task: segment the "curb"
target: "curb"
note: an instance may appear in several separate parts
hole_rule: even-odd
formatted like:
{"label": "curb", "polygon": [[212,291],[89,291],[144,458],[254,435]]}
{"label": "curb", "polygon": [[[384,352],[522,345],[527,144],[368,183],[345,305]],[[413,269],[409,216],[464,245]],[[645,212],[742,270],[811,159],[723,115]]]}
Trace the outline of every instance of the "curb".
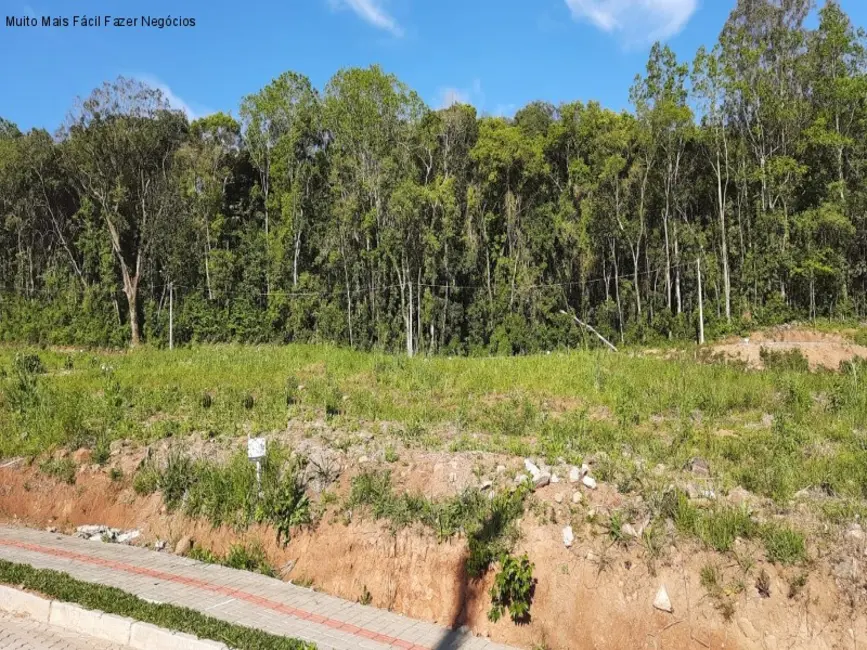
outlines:
{"label": "curb", "polygon": [[228,650],[227,646],[218,642],[179,632],[175,632],[129,618],[86,609],[74,604],[46,599],[0,584],[0,611],[27,616],[36,621],[137,650]]}

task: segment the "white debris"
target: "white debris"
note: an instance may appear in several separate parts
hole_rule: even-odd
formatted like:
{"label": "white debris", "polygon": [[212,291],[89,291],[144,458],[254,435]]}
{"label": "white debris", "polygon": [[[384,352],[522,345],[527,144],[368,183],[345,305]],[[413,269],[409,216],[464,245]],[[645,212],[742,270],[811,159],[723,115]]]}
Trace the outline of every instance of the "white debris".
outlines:
{"label": "white debris", "polygon": [[621,531],[624,536],[632,538],[637,538],[640,536],[638,532],[631,524],[627,523],[621,527]]}
{"label": "white debris", "polygon": [[596,480],[589,476],[584,476],[582,479],[582,484],[589,489],[593,490],[597,489],[597,484]]}
{"label": "white debris", "polygon": [[576,467],[572,467],[570,471],[569,476],[570,483],[577,483],[581,480],[582,476],[580,468]]}
{"label": "white debris", "polygon": [[571,548],[574,543],[574,534],[571,526],[564,527],[562,532],[563,542],[566,548]]}
{"label": "white debris", "polygon": [[673,607],[664,584],[659,589],[653,602],[653,606],[655,609],[669,613],[673,613]]}
{"label": "white debris", "polygon": [[535,481],[541,476],[542,472],[537,465],[536,465],[529,459],[525,459],[524,463],[526,471],[529,472],[534,481]]}

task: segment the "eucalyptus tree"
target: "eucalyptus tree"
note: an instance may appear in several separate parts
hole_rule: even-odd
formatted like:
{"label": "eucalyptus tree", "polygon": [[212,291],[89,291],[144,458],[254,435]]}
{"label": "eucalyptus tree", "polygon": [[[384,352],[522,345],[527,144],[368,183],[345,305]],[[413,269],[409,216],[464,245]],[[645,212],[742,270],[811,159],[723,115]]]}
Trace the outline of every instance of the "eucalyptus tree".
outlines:
{"label": "eucalyptus tree", "polygon": [[141,341],[139,302],[139,284],[150,256],[155,235],[160,229],[171,229],[177,205],[173,172],[175,154],[186,136],[187,121],[183,113],[172,109],[161,92],[137,80],[121,77],[96,89],[72,111],[62,136],[65,141],[64,151],[69,171],[84,196],[93,203],[105,228],[121,275],[123,292],[126,298],[131,343],[134,347]]}

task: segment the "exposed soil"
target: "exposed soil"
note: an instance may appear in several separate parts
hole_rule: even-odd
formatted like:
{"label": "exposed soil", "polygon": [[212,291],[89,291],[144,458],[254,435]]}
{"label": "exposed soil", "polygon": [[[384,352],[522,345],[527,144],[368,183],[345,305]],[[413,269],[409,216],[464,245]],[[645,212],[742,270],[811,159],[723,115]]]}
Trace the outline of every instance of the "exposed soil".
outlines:
{"label": "exposed soil", "polygon": [[760,355],[761,348],[777,351],[799,350],[804,356],[812,369],[822,368],[837,370],[842,362],[850,361],[856,358],[867,359],[867,346],[857,345],[838,334],[820,332],[813,330],[790,327],[779,327],[754,333],[748,338],[732,337],[712,347],[712,352],[723,357],[743,362],[749,366],[759,369],[763,367]]}
{"label": "exposed soil", "polygon": [[[700,583],[700,569],[711,562],[719,565],[726,580],[734,583],[745,575],[732,559],[704,552],[691,543],[669,541],[656,561],[649,560],[642,543],[616,544],[592,523],[576,529],[576,544],[569,550],[562,544],[562,527],[567,523],[574,486],[562,481],[539,490],[520,525],[522,536],[517,551],[529,553],[538,580],[529,625],[517,626],[507,618],[494,625],[487,618],[492,573],[478,583],[468,579],[464,570],[466,547],[463,538],[439,543],[433,535],[418,528],[392,533],[387,526],[354,513],[350,523],[335,505],[313,529],[298,531],[285,549],[278,546],[274,530],[260,526],[241,532],[165,512],[159,495],[141,498],[132,491],[128,480],[145,451],[116,444],[111,465],[124,468],[126,479],[112,482],[106,470],[90,464],[80,467],[75,485],[59,484],[24,462],[0,467],[0,521],[70,531],[77,525],[98,523],[120,528],[141,528],[140,544],[166,539],[170,549],[181,536],[191,535],[197,545],[224,554],[233,543],[258,540],[283,577],[347,599],[357,600],[365,588],[373,595],[373,605],[449,626],[466,625],[475,632],[519,647],[564,650],[640,648],[820,648],[855,648],[867,642],[867,616],[861,602],[850,601],[836,582],[840,573],[828,558],[816,557],[803,591],[789,599],[789,582],[802,569],[784,569],[763,563],[761,551],[743,542],[737,554],[757,560],[740,593],[733,596],[734,612],[728,623]],[[452,494],[485,476],[492,477],[496,488],[510,482],[521,460],[492,454],[428,452],[401,449],[401,463],[391,464],[396,485],[432,496]],[[582,514],[627,506],[630,499],[605,484],[594,492],[583,491]],[[195,455],[216,458],[228,455],[241,441],[198,441],[189,446]],[[381,462],[374,448],[367,450],[362,436],[361,450],[370,456],[359,465],[356,449],[336,459],[354,471]],[[665,585],[674,607],[673,615],[653,610],[652,603],[659,585]],[[284,435],[311,453],[324,453],[315,440],[291,431]],[[770,598],[762,597],[753,584],[760,567],[770,576]],[[345,467],[338,484],[330,488],[342,496],[348,492],[350,472]],[[863,583],[858,564],[867,561],[862,547],[848,552],[856,558],[854,580]]]}

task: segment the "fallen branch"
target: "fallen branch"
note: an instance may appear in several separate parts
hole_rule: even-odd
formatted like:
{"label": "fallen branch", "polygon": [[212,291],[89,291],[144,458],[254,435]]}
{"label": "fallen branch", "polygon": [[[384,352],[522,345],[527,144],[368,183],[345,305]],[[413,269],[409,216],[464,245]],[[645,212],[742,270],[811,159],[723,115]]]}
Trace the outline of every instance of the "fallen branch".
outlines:
{"label": "fallen branch", "polygon": [[614,352],[618,352],[617,348],[594,328],[588,324],[582,321],[576,316],[573,314],[568,314],[566,311],[562,310],[559,312],[564,315],[569,315],[581,326],[588,330],[596,336],[608,347]]}

